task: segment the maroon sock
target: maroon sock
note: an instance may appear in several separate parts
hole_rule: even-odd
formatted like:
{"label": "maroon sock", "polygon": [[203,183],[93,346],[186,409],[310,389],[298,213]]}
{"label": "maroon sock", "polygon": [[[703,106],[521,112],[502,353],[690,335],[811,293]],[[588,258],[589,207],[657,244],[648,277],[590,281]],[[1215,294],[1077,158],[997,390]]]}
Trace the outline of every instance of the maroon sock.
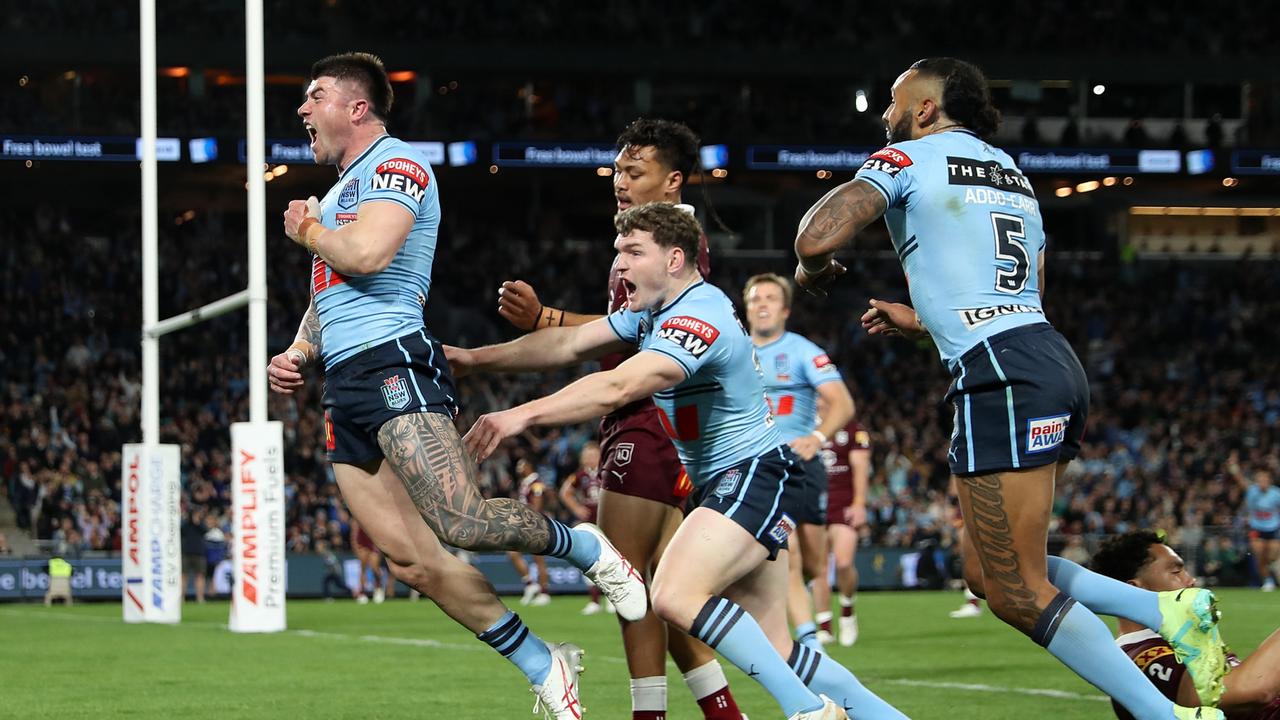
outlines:
{"label": "maroon sock", "polygon": [[819,623],[819,628],[824,632],[831,633],[831,619],[825,619]]}
{"label": "maroon sock", "polygon": [[666,710],[633,710],[632,715],[632,720],[666,720]]}
{"label": "maroon sock", "polygon": [[736,703],[728,685],[716,692],[696,701],[702,710],[705,720],[741,720],[742,714]]}
{"label": "maroon sock", "polygon": [[591,602],[598,603],[600,599],[601,595],[601,591],[597,586],[593,585],[589,588],[589,598]]}
{"label": "maroon sock", "polygon": [[854,612],[854,605],[849,605],[847,606],[842,606],[841,613],[841,617],[849,617],[853,616]]}

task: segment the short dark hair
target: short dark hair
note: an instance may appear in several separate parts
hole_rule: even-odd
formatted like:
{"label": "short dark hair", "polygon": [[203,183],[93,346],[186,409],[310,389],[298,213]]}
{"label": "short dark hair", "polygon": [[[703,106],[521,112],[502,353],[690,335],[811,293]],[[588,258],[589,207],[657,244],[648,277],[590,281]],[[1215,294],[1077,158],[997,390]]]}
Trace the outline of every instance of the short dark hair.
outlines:
{"label": "short dark hair", "polygon": [[679,247],[684,253],[686,266],[696,268],[702,228],[693,214],[668,202],[654,202],[628,208],[615,216],[615,227],[618,234],[624,236],[638,230],[651,233],[656,243],[663,248]]}
{"label": "short dark hair", "polygon": [[923,58],[909,67],[920,74],[939,79],[943,85],[942,110],[948,117],[983,138],[987,138],[996,132],[1001,122],[1001,112],[992,105],[988,82],[982,71],[974,64],[950,57]]}
{"label": "short dark hair", "polygon": [[394,93],[382,60],[374,54],[363,52],[350,52],[328,56],[313,64],[311,71],[311,80],[324,76],[333,77],[338,80],[348,80],[359,84],[365,92],[373,113],[379,120],[386,121],[389,116],[394,100]]}
{"label": "short dark hair", "polygon": [[1092,559],[1092,568],[1097,572],[1108,577],[1125,582],[1135,579],[1141,570],[1152,561],[1149,551],[1152,545],[1164,544],[1165,534],[1161,530],[1136,530],[1111,538],[1104,543]]}
{"label": "short dark hair", "polygon": [[682,123],[660,119],[638,118],[627,126],[617,138],[617,148],[621,150],[628,147],[636,148],[651,146],[655,148],[657,159],[668,168],[681,173],[686,184],[697,165],[700,151],[700,138],[687,126]]}

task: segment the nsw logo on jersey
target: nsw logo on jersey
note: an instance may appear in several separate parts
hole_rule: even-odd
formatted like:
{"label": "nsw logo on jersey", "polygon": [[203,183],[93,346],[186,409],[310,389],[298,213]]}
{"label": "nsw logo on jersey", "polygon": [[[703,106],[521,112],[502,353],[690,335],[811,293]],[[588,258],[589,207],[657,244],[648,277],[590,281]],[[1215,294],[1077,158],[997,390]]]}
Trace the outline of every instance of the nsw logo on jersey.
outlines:
{"label": "nsw logo on jersey", "polygon": [[720,332],[713,326],[690,316],[677,316],[665,320],[655,335],[659,338],[666,339],[681,347],[695,358],[699,358],[709,349],[719,336]]}
{"label": "nsw logo on jersey", "polygon": [[859,170],[874,170],[893,176],[914,164],[908,155],[900,150],[890,147],[886,147],[871,155],[865,162]]}
{"label": "nsw logo on jersey", "polygon": [[412,198],[415,203],[421,202],[425,196],[425,191],[429,181],[428,173],[417,163],[405,158],[395,158],[383,162],[376,167],[372,182],[372,190],[392,190],[400,192]]}
{"label": "nsw logo on jersey", "polygon": [[382,391],[387,408],[394,410],[401,410],[408,406],[410,399],[409,391],[407,382],[397,374],[383,380]]}
{"label": "nsw logo on jersey", "polygon": [[358,199],[359,189],[359,178],[351,178],[343,187],[339,195],[337,202],[339,208],[348,209],[356,205]]}
{"label": "nsw logo on jersey", "polygon": [[775,374],[778,381],[783,382],[789,381],[790,377],[789,370],[790,370],[788,357],[786,353],[779,353],[775,358]]}
{"label": "nsw logo on jersey", "polygon": [[1049,451],[1061,445],[1064,441],[1070,415],[1063,415],[1050,417],[1031,419],[1027,421],[1027,447],[1026,451],[1028,454]]}
{"label": "nsw logo on jersey", "polygon": [[721,477],[714,492],[717,496],[726,497],[732,495],[735,491],[741,479],[741,471],[737,468],[732,468],[724,473]]}

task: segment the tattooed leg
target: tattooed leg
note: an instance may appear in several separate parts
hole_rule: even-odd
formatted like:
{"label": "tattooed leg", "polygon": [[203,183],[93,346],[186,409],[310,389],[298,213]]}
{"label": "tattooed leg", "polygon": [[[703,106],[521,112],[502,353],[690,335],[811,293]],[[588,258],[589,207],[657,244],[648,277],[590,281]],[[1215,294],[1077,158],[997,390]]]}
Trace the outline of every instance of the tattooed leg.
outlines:
{"label": "tattooed leg", "polygon": [[389,464],[401,481],[420,514],[440,539],[452,546],[470,550],[513,550],[535,554],[544,554],[550,543],[550,531],[546,518],[518,501],[507,498],[486,500],[480,493],[477,482],[478,467],[465,451],[459,435],[450,418],[438,413],[419,413],[397,417],[384,424],[378,434],[378,441]]}
{"label": "tattooed leg", "polygon": [[1030,635],[1046,607],[1052,602],[1058,591],[1048,581],[1046,545],[1053,490],[1054,467],[1049,465],[1024,471],[957,478],[957,492],[964,518],[967,540],[980,562],[985,593],[992,611],[1005,622]]}

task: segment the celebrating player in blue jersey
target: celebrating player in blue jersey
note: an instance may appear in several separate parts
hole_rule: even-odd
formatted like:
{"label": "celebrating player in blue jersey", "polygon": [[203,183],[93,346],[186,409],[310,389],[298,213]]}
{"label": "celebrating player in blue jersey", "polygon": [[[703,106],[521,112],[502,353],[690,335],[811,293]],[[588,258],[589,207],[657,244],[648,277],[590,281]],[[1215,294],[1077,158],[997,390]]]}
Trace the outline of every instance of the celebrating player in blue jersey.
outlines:
{"label": "celebrating player in blue jersey", "polygon": [[[749,278],[742,292],[751,336],[763,373],[766,392],[780,434],[800,458],[800,464],[790,481],[798,485],[794,505],[786,509],[797,524],[798,542],[791,545],[788,613],[798,641],[814,650],[820,650],[813,600],[806,588],[805,581],[827,582],[827,524],[828,478],[820,450],[827,439],[841,429],[853,418],[853,400],[838,370],[823,349],[804,337],[785,330],[791,311],[793,290],[790,281],[770,272]],[[819,397],[824,401],[826,411],[819,424],[817,405]]]}
{"label": "celebrating player in blue jersey", "polygon": [[1260,468],[1253,473],[1253,482],[1245,485],[1245,505],[1251,552],[1262,580],[1262,590],[1270,592],[1276,588],[1277,566],[1280,562],[1280,489],[1273,484],[1271,470]]}
{"label": "celebrating player in blue jersey", "polygon": [[568,643],[549,647],[503,606],[482,573],[448,553],[441,542],[472,550],[511,550],[564,557],[593,578],[622,614],[637,620],[648,608],[643,582],[594,526],[566,527],[510,499],[484,500],[476,486],[476,467],[465,451],[452,421],[457,409],[452,378],[440,344],[425,332],[422,310],[428,294],[440,213],[437,183],[428,162],[415,148],[387,134],[385,123],[394,96],[384,68],[377,56],[352,52],[317,61],[299,114],[309,134],[316,163],[337,165],[340,177],[322,201],[292,201],[284,215],[285,234],[312,252],[312,299],[293,345],[270,361],[271,389],[288,395],[303,384],[301,369],[319,359],[323,361],[326,447],[340,489],[354,516],[384,554],[395,577],[433,599],[449,615],[520,667],[555,718],[581,718],[577,681],[581,651]]}
{"label": "celebrating player in blue jersey", "polygon": [[[752,344],[725,293],[702,280],[695,263],[701,230],[693,216],[668,203],[653,203],[628,209],[616,215],[615,267],[627,289],[627,307],[580,326],[545,328],[509,343],[472,350],[449,348],[450,359],[457,368],[506,372],[551,369],[637,346],[640,351],[613,369],[585,376],[555,393],[508,410],[480,417],[463,442],[483,459],[503,440],[534,426],[584,422],[651,394],[695,489],[697,506],[680,526],[658,565],[651,592],[655,611],[665,622],[702,640],[761,683],[792,719],[831,720],[847,717],[840,704],[871,720],[903,717],[833,661],[792,641],[785,620],[785,551],[793,527],[784,512],[796,457],[773,425]],[[783,553],[784,562],[769,562]]]}
{"label": "celebrating player in blue jersey", "polygon": [[1221,694],[1225,660],[1213,594],[1203,588],[1157,594],[1105,577],[1045,552],[1055,475],[1079,450],[1090,400],[1085,373],[1071,348],[1042,313],[1045,238],[1035,192],[1008,155],[984,141],[998,128],[999,112],[991,106],[987,81],[976,66],[950,58],[929,58],[915,63],[893,83],[891,103],[884,114],[890,144],[870,157],[853,180],[829,192],[804,215],[796,240],[797,282],[816,291],[845,271],[832,255],[882,214],[906,274],[913,307],[874,300],[861,321],[870,334],[930,335],[955,379],[947,396],[956,411],[950,458],[966,527],[965,576],[972,590],[984,592],[995,615],[1032,638],[1078,674],[1120,702],[1139,720],[1222,717],[1215,708],[1179,708],[1155,689],[1111,641],[1109,630],[1094,612],[1124,617],[1161,633],[1188,664],[1203,702],[1211,706]]}

